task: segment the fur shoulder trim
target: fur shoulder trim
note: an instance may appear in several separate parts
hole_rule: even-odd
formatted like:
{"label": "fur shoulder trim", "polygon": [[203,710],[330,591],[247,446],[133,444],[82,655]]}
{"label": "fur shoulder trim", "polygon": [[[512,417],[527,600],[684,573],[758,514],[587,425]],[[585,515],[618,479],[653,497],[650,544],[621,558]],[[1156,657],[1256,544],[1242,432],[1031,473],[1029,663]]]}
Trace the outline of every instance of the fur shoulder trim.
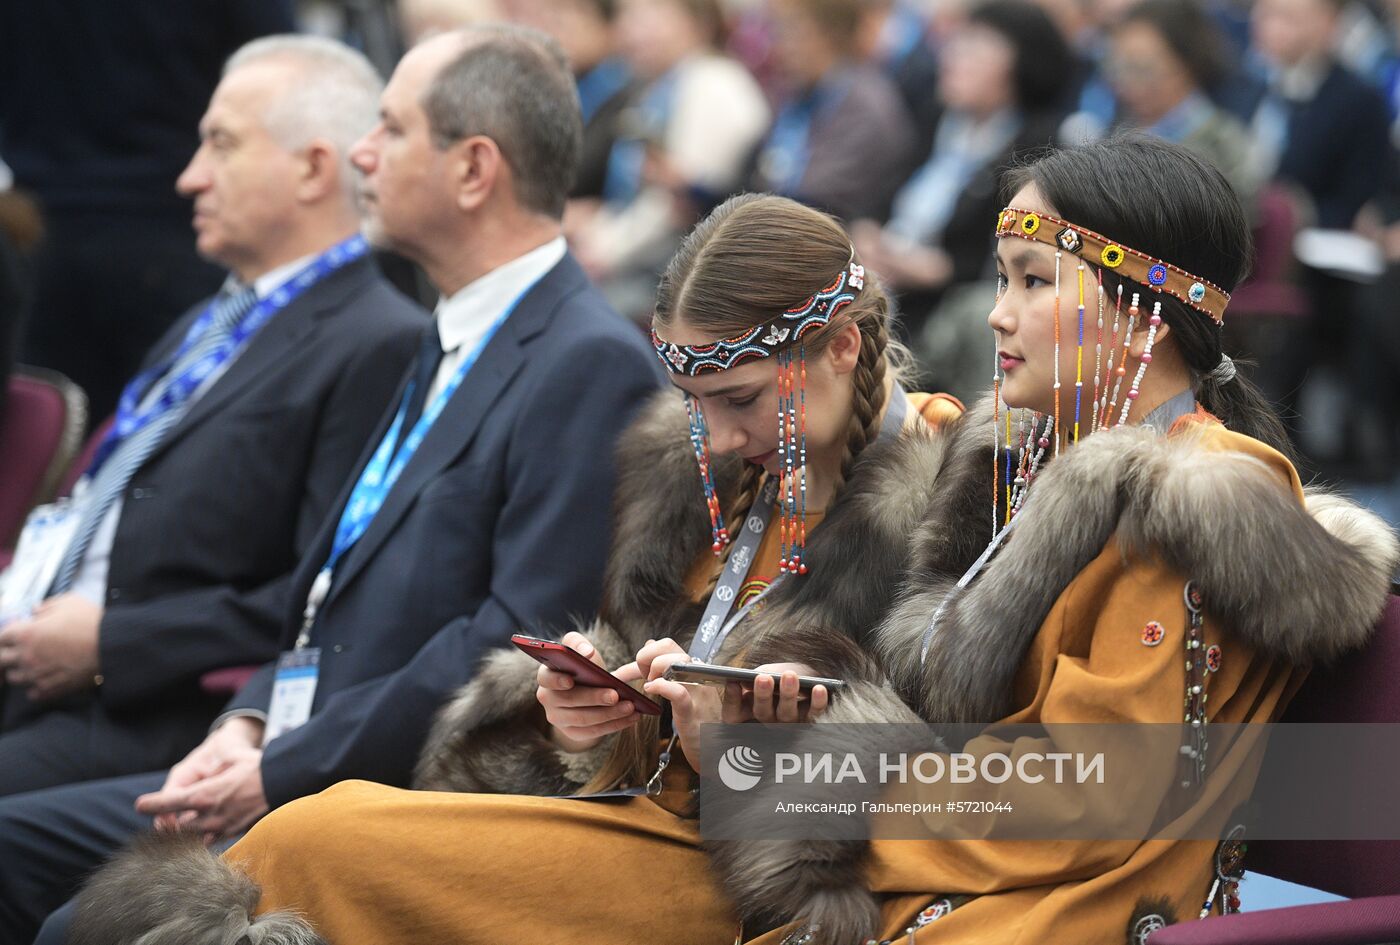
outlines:
{"label": "fur shoulder trim", "polygon": [[67,941],[72,945],[185,945],[196,942],[255,943],[259,945],[326,945],[326,941],[298,916],[283,912],[253,917],[261,894],[257,884],[208,850],[195,835],[165,833],[141,837],[91,879],[76,899],[76,910]]}
{"label": "fur shoulder trim", "polygon": [[954,515],[968,521],[949,522],[949,505],[956,508],[967,479],[990,467],[990,450],[978,451],[960,431],[960,420],[941,431],[911,430],[892,443],[876,443],[861,456],[837,504],[808,543],[807,559],[814,579],[788,583],[774,592],[769,608],[752,618],[746,661],[749,665],[792,660],[806,663],[822,673],[848,680],[877,681],[883,676],[865,648],[912,576],[916,562],[925,574],[959,574],[976,559],[990,533],[985,507],[976,509],[981,518],[973,523],[971,513]]}
{"label": "fur shoulder trim", "polygon": [[[415,771],[413,787],[422,790],[533,795],[563,795],[575,792],[601,768],[613,743],[609,738],[587,752],[572,753],[561,750],[546,735],[535,694],[538,663],[523,652],[512,648],[498,651],[486,659],[473,680],[438,712]],[[608,624],[599,621],[581,630],[596,647],[606,666],[618,666],[630,659],[635,651]]]}
{"label": "fur shoulder trim", "polygon": [[1059,595],[1115,534],[1126,558],[1156,558],[1199,584],[1209,612],[1260,651],[1293,662],[1330,659],[1366,641],[1382,609],[1400,550],[1393,532],[1372,515],[1338,497],[1312,493],[1303,507],[1267,464],[1246,452],[1205,449],[1194,434],[1163,437],[1141,428],[1115,428],[1086,439],[1043,471],[1001,552],[967,591],[948,604],[925,665],[919,671],[917,658],[927,622],[950,586],[946,579],[908,599],[882,631],[881,650],[903,654],[904,692],[915,692],[924,717],[932,721],[986,721],[1006,715],[1013,676],[1027,647]]}

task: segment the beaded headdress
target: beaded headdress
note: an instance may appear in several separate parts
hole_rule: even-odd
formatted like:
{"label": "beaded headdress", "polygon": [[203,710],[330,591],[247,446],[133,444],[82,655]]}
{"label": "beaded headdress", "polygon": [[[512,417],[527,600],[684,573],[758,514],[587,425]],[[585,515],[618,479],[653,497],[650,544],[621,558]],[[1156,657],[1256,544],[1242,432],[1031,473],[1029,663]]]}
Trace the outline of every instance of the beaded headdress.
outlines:
{"label": "beaded headdress", "polygon": [[[830,283],[800,303],[734,337],[700,345],[680,345],[663,340],[652,326],[650,336],[656,354],[670,373],[691,377],[723,371],[749,361],[776,358],[779,402],[778,458],[781,466],[779,496],[782,512],[780,527],[780,568],[786,572],[805,574],[809,570],[805,561],[807,473],[806,436],[806,367],[804,338],[812,331],[830,323],[837,313],[855,301],[865,284],[865,268],[852,259]],[[695,452],[712,528],[712,548],[718,556],[730,541],[712,476],[709,433],[702,406],[695,396],[686,395],[691,441]]]}
{"label": "beaded headdress", "polygon": [[[1046,214],[1008,206],[997,215],[996,238],[1015,237],[1045,244],[1055,249],[1054,348],[1054,411],[1045,417],[1022,410],[1019,436],[1013,433],[1012,411],[1008,408],[1003,429],[1000,415],[1001,366],[994,370],[996,458],[994,462],[993,517],[994,532],[1010,522],[1021,506],[1047,450],[1057,453],[1065,442],[1077,442],[1084,424],[1090,433],[1109,425],[1125,425],[1149,364],[1161,319],[1161,294],[1171,295],[1221,325],[1230,297],[1225,290],[1170,263],[1114,241],[1091,230]],[[1062,270],[1064,254],[1076,257],[1077,331],[1072,423],[1062,422],[1060,378]],[[1106,303],[1102,276],[1105,268],[1155,293],[1144,347],[1120,410],[1119,403],[1134,333],[1139,323],[1144,292],[1131,292],[1125,325],[1123,319],[1124,288],[1120,282],[1113,303],[1111,336],[1105,349]],[[1089,286],[1096,310],[1093,375],[1087,417],[1084,411],[1085,374],[1086,263],[1096,269]]]}
{"label": "beaded headdress", "polygon": [[774,322],[764,321],[738,336],[701,345],[685,346],[664,342],[652,328],[650,335],[654,349],[664,365],[671,373],[692,377],[708,372],[723,371],[750,360],[767,358],[798,345],[809,331],[827,324],[838,311],[851,303],[864,284],[865,268],[852,261],[831,283],[801,303],[782,312]]}

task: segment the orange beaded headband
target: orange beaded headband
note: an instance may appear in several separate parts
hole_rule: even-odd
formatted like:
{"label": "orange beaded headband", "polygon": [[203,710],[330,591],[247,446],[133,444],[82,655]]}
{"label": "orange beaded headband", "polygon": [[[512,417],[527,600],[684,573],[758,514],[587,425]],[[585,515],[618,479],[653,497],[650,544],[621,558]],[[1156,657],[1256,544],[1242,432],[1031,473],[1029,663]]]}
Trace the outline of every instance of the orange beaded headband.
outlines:
{"label": "orange beaded headband", "polygon": [[1000,238],[1014,236],[1042,243],[1072,254],[1094,265],[1099,265],[1160,292],[1168,293],[1209,316],[1219,325],[1223,323],[1223,315],[1231,296],[1219,287],[1170,264],[1116,243],[1094,232],[1051,216],[1007,206],[998,216],[996,235]]}

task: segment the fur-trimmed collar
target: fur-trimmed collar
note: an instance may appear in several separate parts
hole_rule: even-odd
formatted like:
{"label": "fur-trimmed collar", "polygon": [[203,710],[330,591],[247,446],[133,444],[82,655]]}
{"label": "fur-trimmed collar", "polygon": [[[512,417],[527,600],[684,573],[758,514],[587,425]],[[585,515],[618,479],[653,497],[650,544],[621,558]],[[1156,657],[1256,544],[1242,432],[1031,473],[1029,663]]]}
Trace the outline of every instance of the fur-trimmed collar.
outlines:
{"label": "fur-trimmed collar", "polygon": [[[1383,606],[1400,549],[1393,532],[1374,516],[1335,496],[1310,491],[1304,508],[1265,463],[1240,452],[1206,451],[1187,433],[1165,438],[1148,429],[1126,428],[1100,432],[1064,454],[1041,474],[1001,552],[945,611],[926,665],[918,660],[929,619],[991,535],[988,477],[992,461],[991,401],[987,398],[958,423],[927,464],[919,484],[931,498],[914,540],[916,548],[908,582],[888,620],[851,653],[831,648],[826,634],[797,624],[765,642],[758,659],[799,659],[849,683],[818,724],[878,721],[989,722],[1010,715],[1014,674],[1057,597],[1115,535],[1125,556],[1152,554],[1200,584],[1210,612],[1264,653],[1293,662],[1327,660],[1366,641]],[[875,898],[859,884],[870,849],[864,841],[802,840],[711,843],[712,861],[724,887],[757,926],[766,927],[800,918],[816,928],[814,942],[854,942],[874,931]]]}
{"label": "fur-trimmed collar", "polygon": [[[1383,607],[1400,550],[1394,532],[1379,519],[1340,497],[1309,489],[1303,506],[1263,461],[1241,452],[1202,449],[1191,429],[1165,438],[1139,426],[1103,430],[1073,447],[1042,472],[1019,515],[1015,531],[977,580],[946,607],[924,666],[918,664],[922,638],[932,614],[949,589],[947,574],[906,596],[873,642],[887,672],[926,720],[937,722],[987,722],[1008,715],[1015,671],[1057,597],[1115,535],[1125,558],[1152,556],[1198,583],[1210,612],[1261,653],[1294,663],[1329,660],[1366,642]],[[921,563],[932,556],[936,567],[939,542],[929,537],[920,552]],[[970,423],[960,435],[982,437]],[[988,430],[985,413],[977,427]]]}

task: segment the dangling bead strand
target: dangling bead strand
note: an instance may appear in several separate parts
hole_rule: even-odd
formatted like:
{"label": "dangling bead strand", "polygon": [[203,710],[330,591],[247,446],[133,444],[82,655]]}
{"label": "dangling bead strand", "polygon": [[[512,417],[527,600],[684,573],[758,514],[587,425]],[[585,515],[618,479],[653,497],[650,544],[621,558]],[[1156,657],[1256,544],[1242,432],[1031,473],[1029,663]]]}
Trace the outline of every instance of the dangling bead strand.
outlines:
{"label": "dangling bead strand", "polygon": [[1075,407],[1072,441],[1077,444],[1080,434],[1080,425],[1083,378],[1085,305],[1084,298],[1084,265],[1081,261],[1077,268],[1078,290],[1078,333],[1076,361]]}
{"label": "dangling bead strand", "polygon": [[1117,408],[1118,400],[1127,371],[1126,365],[1139,312],[1139,294],[1134,292],[1128,311],[1128,318],[1118,365],[1114,370],[1115,377],[1113,390],[1109,405],[1108,417],[1111,418]]}
{"label": "dangling bead strand", "polygon": [[1005,477],[1006,483],[1005,488],[1007,505],[1005,512],[1004,523],[1009,523],[1011,514],[1012,466],[1012,421],[1011,410],[1008,406],[1005,416]]}
{"label": "dangling bead strand", "polygon": [[1127,393],[1117,426],[1126,424],[1132,404],[1136,401],[1139,395],[1139,388],[1148,367],[1152,360],[1152,351],[1155,341],[1156,334],[1162,320],[1160,315],[1161,303],[1159,299],[1154,304],[1153,312],[1149,319],[1149,327],[1146,341],[1135,376]]}
{"label": "dangling bead strand", "polygon": [[1019,512],[1029,488],[1032,484],[1046,450],[1050,448],[1055,432],[1053,426],[1053,417],[1045,417],[1044,425],[1036,442],[1036,449],[1031,459],[1029,467],[1022,478],[1024,481],[1017,486],[1012,503],[1012,518]]}
{"label": "dangling bead strand", "polygon": [[779,352],[776,357],[777,367],[778,409],[778,429],[779,435],[777,444],[779,471],[779,531],[780,537],[779,566],[784,570],[788,554],[787,507],[786,503],[787,483],[787,441],[786,430],[785,353]]}
{"label": "dangling bead strand", "polygon": [[1091,433],[1097,431],[1099,427],[1099,395],[1102,367],[1104,323],[1104,312],[1105,308],[1102,269],[1097,272],[1097,329],[1095,349],[1095,365],[1093,383],[1093,391],[1091,397]]}
{"label": "dangling bead strand", "polygon": [[799,344],[800,398],[800,424],[799,428],[800,440],[799,456],[800,464],[800,484],[801,500],[800,517],[797,523],[798,529],[797,547],[790,569],[796,573],[805,575],[809,571],[805,561],[806,520],[807,508],[807,461],[805,391],[806,377],[805,346]]}
{"label": "dangling bead strand", "polygon": [[1054,338],[1054,382],[1053,386],[1054,400],[1053,414],[1054,424],[1054,455],[1058,456],[1060,448],[1060,402],[1061,390],[1060,367],[1061,343],[1060,307],[1061,299],[1061,252],[1057,250],[1055,254],[1055,291],[1053,316]]}
{"label": "dangling bead strand", "polygon": [[686,400],[690,429],[690,436],[700,472],[704,494],[712,528],[712,549],[716,555],[720,555],[729,541],[729,536],[724,524],[721,508],[713,482],[708,431],[702,408],[694,397],[687,396]]}
{"label": "dangling bead strand", "polygon": [[[1113,328],[1106,368],[1102,397],[1097,409],[1099,415],[1098,420],[1100,427],[1106,426],[1111,414],[1109,408],[1110,387],[1115,373],[1114,365],[1118,347],[1118,338],[1121,320],[1124,287],[1120,284],[1117,288],[1116,293]],[[1102,269],[1099,276],[1102,277]]]}
{"label": "dangling bead strand", "polygon": [[[992,427],[993,437],[992,466],[992,533],[996,533],[1000,526],[1001,514],[999,508],[999,455],[1001,447],[1000,439],[1001,375],[998,352],[994,349],[993,396],[994,414]],[[997,336],[998,341],[997,349],[999,349],[999,332]]]}

